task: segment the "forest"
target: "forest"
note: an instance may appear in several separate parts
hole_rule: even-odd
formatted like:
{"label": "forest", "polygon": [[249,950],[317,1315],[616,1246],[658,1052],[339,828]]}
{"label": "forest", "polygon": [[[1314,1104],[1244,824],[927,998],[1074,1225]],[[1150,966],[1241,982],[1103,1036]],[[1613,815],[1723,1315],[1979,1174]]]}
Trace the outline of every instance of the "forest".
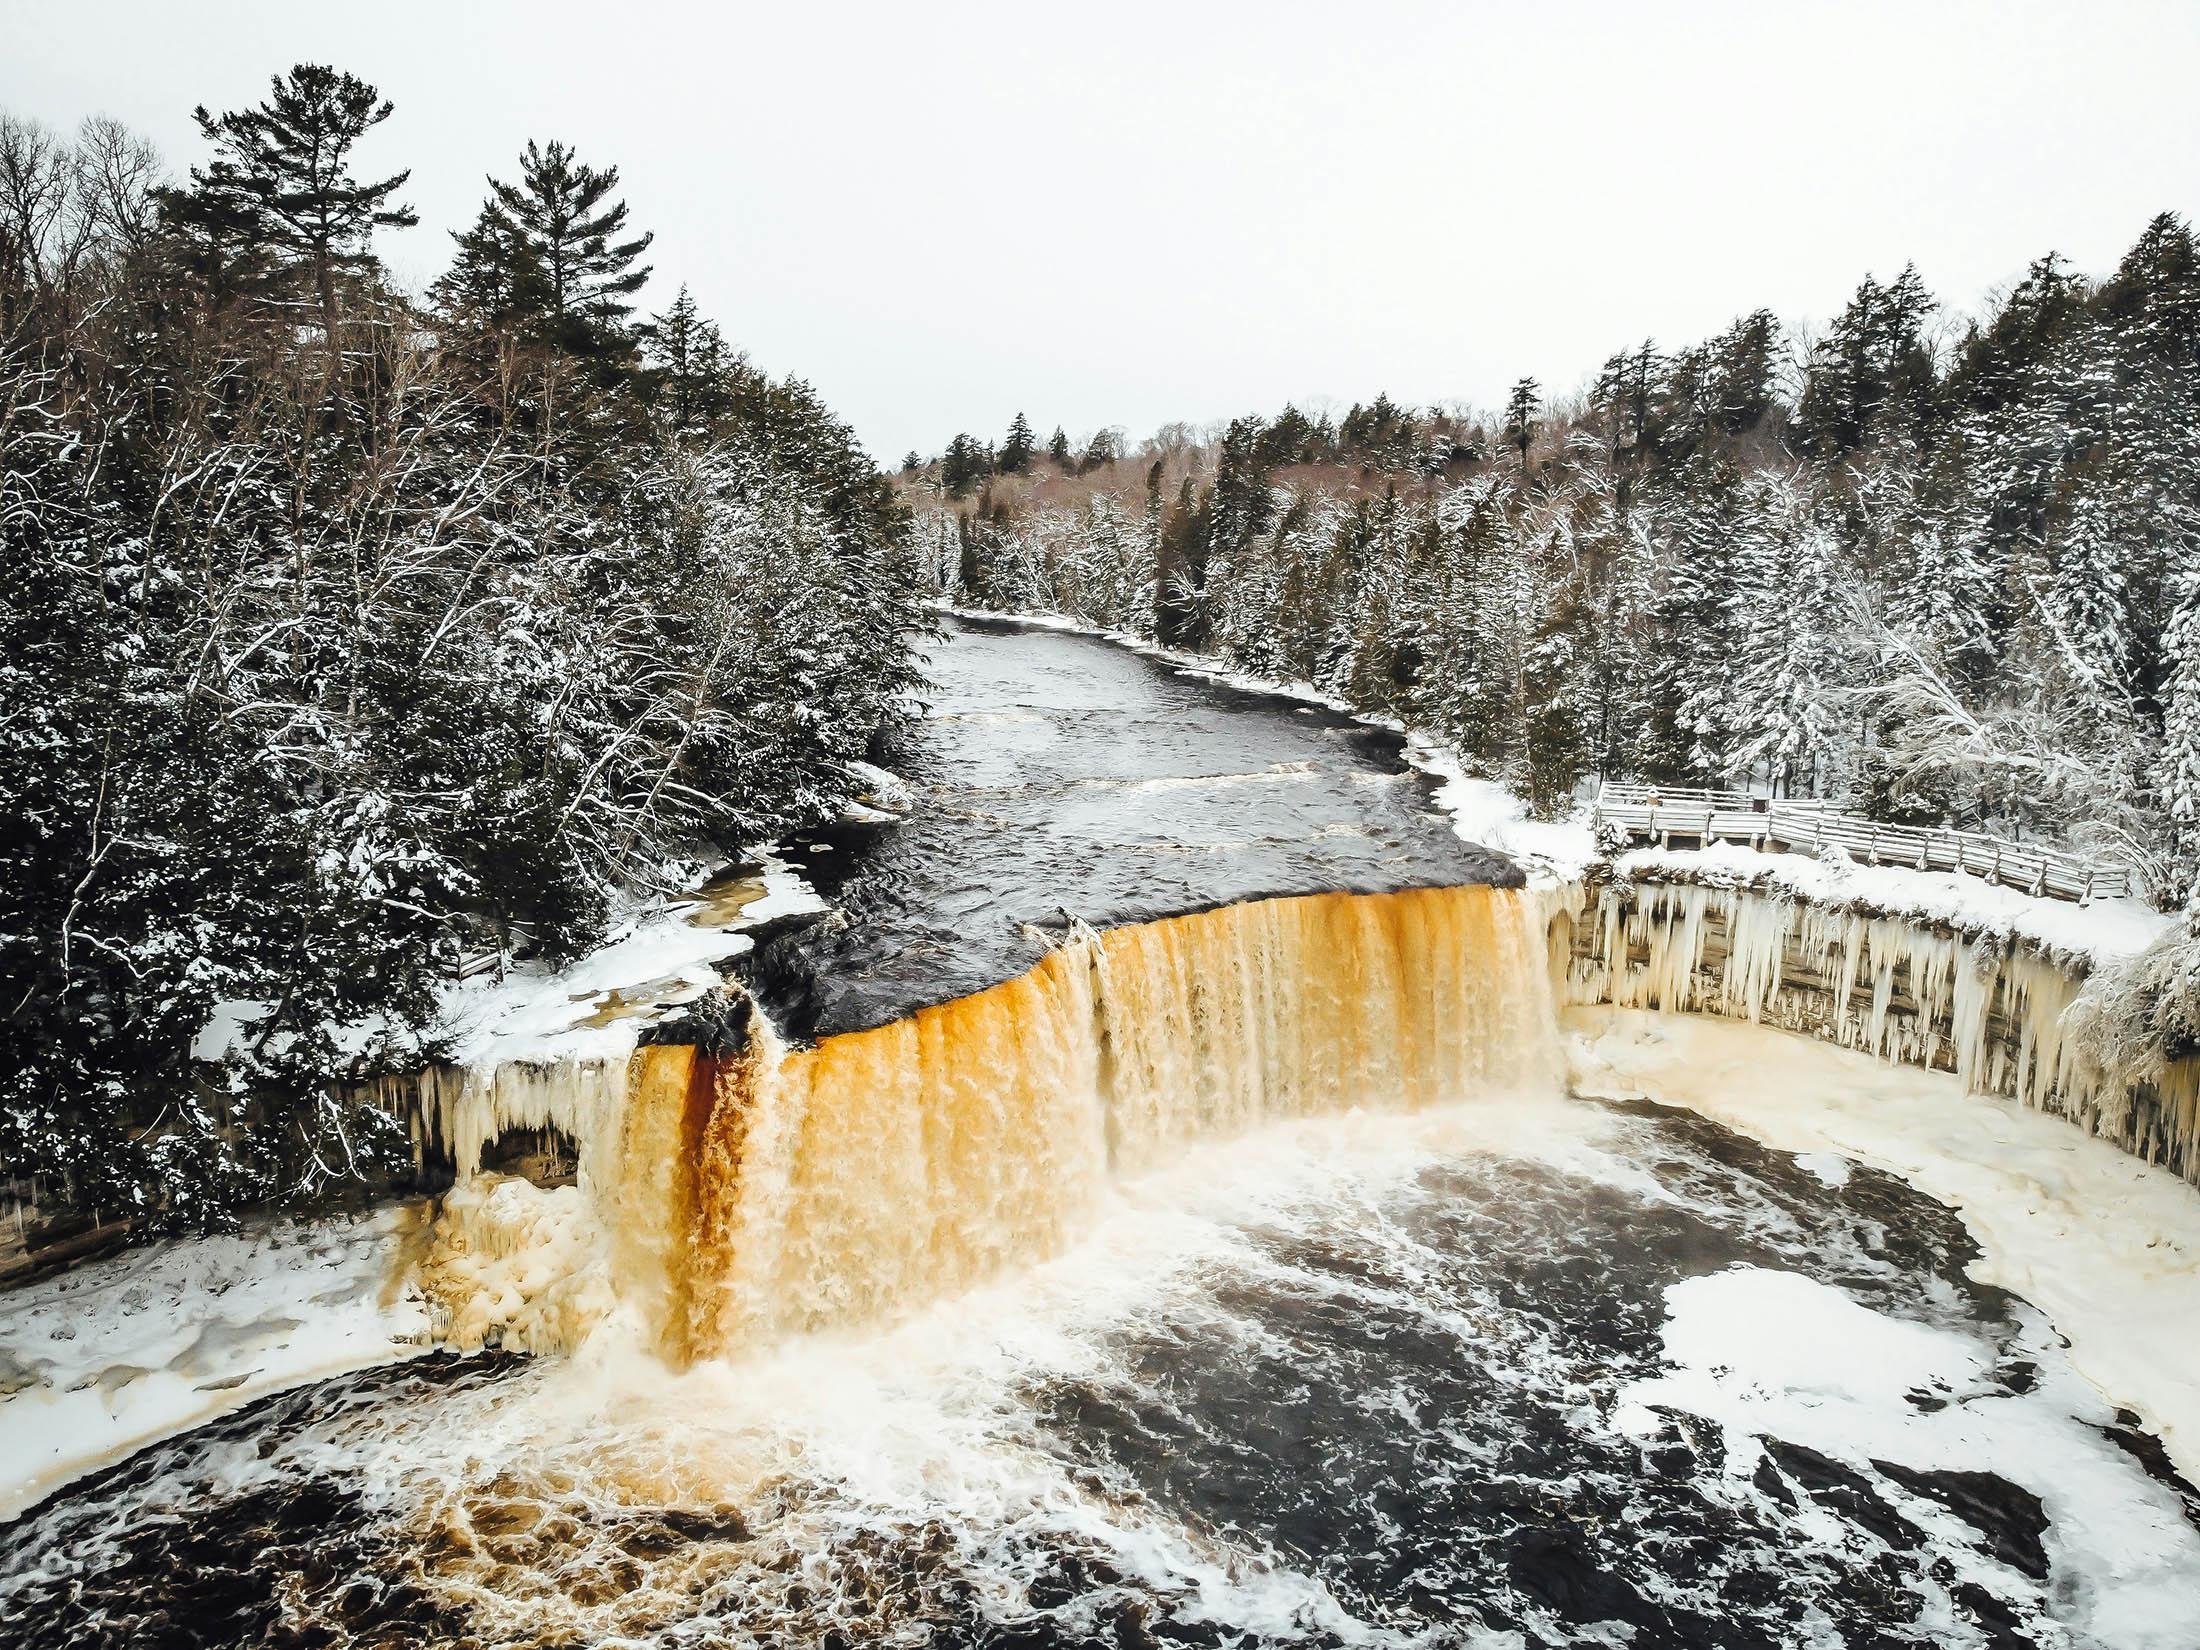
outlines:
{"label": "forest", "polygon": [[1551,815],[1594,776],[1697,785],[1754,782],[1782,794],[1843,798],[1885,821],[1959,824],[2067,843],[2129,867],[2168,906],[2200,895],[2200,270],[2189,225],[2162,214],[2103,279],[2045,255],[1974,319],[1943,312],[1914,270],[1861,284],[1833,322],[1806,337],[1759,310],[1709,341],[1674,350],[1646,341],[1613,354],[1585,392],[1555,398],[1523,379],[1498,411],[1403,407],[1382,396],[1333,418],[1293,407],[1204,429],[1172,425],[1135,448],[1119,429],[1042,441],[1023,414],[997,442],[960,434],[933,460],[910,454],[900,472],[926,585],[962,605],[1062,614],[1270,678],[1305,682],[1428,731]]}
{"label": "forest", "polygon": [[[552,140],[520,143],[428,291],[399,290],[376,245],[413,225],[392,104],[351,74],[309,63],[275,78],[260,105],[196,115],[204,152],[179,173],[131,130],[96,117],[71,136],[0,114],[0,958],[0,1192],[152,1229],[220,1223],[244,1206],[344,1195],[406,1155],[397,1120],[343,1098],[360,1079],[430,1059],[437,999],[468,956],[563,958],[584,950],[638,901],[843,804],[851,773],[907,716],[920,624],[901,506],[851,434],[805,384],[756,371],[682,289],[660,314],[638,311],[652,236],[628,223],[617,171]],[[192,1055],[218,1011],[241,1023],[218,1067]]]}

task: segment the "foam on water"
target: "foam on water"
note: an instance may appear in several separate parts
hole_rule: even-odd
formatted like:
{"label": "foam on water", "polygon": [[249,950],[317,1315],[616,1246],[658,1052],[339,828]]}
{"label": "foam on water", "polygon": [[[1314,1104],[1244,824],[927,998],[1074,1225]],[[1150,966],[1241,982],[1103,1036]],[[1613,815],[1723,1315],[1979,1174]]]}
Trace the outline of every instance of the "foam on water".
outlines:
{"label": "foam on water", "polygon": [[2028,1309],[1963,1277],[1971,1246],[1947,1212],[1867,1168],[1840,1184],[1701,1121],[1654,1110],[1499,1096],[1412,1113],[1288,1119],[1109,1186],[1085,1238],[1052,1258],[868,1330],[824,1331],[674,1371],[613,1318],[566,1360],[431,1360],[290,1396],[156,1449],[26,1521],[0,1567],[0,1623],[17,1643],[123,1643],[151,1622],[195,1624],[177,1642],[260,1642],[279,1624],[342,1644],[467,1635],[484,1644],[852,1642],[1386,1644],[1844,1644],[1867,1623],[1893,1643],[2172,1646],[2200,1637],[2200,1602],[2167,1583],[2200,1572],[2191,1514]]}

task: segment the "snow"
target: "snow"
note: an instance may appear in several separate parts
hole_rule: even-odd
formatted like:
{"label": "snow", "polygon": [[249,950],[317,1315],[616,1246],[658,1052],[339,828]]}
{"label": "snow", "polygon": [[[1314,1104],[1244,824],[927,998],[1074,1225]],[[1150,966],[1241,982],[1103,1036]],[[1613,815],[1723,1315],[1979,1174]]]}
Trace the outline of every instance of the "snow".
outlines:
{"label": "snow", "polygon": [[[1965,1330],[1898,1319],[1870,1309],[1832,1285],[1794,1272],[1743,1266],[1678,1282],[1666,1289],[1665,1373],[1629,1384],[1614,1410],[1615,1426],[1644,1438],[1660,1431],[1659,1407],[1717,1421],[1725,1441],[1725,1474],[1739,1489],[1759,1469],[1762,1436],[1776,1436],[1866,1471],[1878,1459],[1925,1471],[1990,1470],[2038,1495],[2051,1521],[2045,1534],[2052,1579],[2088,1640],[2132,1650],[2186,1650],[2200,1633],[2200,1537],[2167,1487],[2132,1475],[2118,1447],[2096,1429],[2109,1419],[2091,1394],[2055,1390],[2075,1383],[2053,1358],[2041,1358],[2038,1386],[2018,1394],[1988,1383],[1990,1347]],[[1902,1495],[1902,1513],[1926,1528],[1961,1521],[1923,1496]],[[1960,1537],[1944,1550],[1964,1552]]]}
{"label": "snow", "polygon": [[165,1243],[79,1267],[0,1295],[0,1519],[11,1518],[51,1490],[151,1442],[286,1387],[413,1355],[427,1344],[429,1323],[420,1295],[398,1283],[412,1211],[392,1207],[360,1219],[274,1225],[255,1232]]}
{"label": "snow", "polygon": [[1616,859],[1615,871],[1625,877],[1679,877],[1718,885],[1767,887],[1826,906],[1865,905],[1949,925],[1965,933],[2020,935],[2055,953],[2102,963],[2138,954],[2175,924],[2176,919],[2134,899],[2099,899],[2084,905],[2030,894],[1968,875],[1754,850],[1739,843],[1721,843],[1704,849],[1674,850],[1643,847]]}
{"label": "snow", "polygon": [[1452,817],[1457,834],[1466,840],[1504,852],[1549,876],[1562,879],[1578,878],[1597,853],[1584,814],[1550,822],[1530,819],[1525,801],[1501,783],[1467,774],[1455,753],[1416,734],[1409,739],[1408,760],[1440,783],[1436,800]]}
{"label": "snow", "polygon": [[560,970],[520,965],[500,980],[488,974],[460,982],[446,995],[442,1030],[453,1042],[451,1063],[478,1069],[507,1063],[615,1058],[632,1049],[641,1028],[670,1008],[692,1001],[721,983],[723,964],[749,950],[754,942],[745,930],[777,917],[824,909],[821,901],[793,871],[766,853],[759,896],[743,906],[731,923],[720,922],[699,895],[635,916],[612,940]]}
{"label": "snow", "polygon": [[[633,1048],[640,1029],[672,1008],[694,1000],[720,983],[724,964],[753,946],[746,930],[778,917],[824,908],[800,877],[767,850],[761,853],[759,885],[729,920],[707,886],[677,900],[634,908],[602,946],[560,968],[518,963],[501,976],[488,972],[447,986],[430,1040],[447,1045],[453,1065],[482,1070],[507,1063],[616,1058]],[[194,1059],[217,1061],[241,1050],[265,1005],[242,1001],[220,1002],[192,1045]],[[883,798],[895,776],[876,769],[867,780]],[[373,1038],[371,1031],[355,1027],[351,1041],[362,1047]]]}
{"label": "snow", "polygon": [[1649,1098],[1700,1112],[1784,1151],[1837,1156],[1893,1173],[1958,1211],[1983,1253],[1970,1269],[1978,1280],[2013,1291],[2045,1312],[2070,1343],[2070,1361],[2112,1402],[2136,1412],[2161,1437],[2182,1474],[2200,1481],[2200,1194],[2182,1180],[2056,1118],[1996,1096],[1968,1095],[1952,1075],[1888,1064],[1796,1034],[1716,1019],[1604,1008],[1574,1008],[1565,1014],[1574,1085],[1582,1094]]}

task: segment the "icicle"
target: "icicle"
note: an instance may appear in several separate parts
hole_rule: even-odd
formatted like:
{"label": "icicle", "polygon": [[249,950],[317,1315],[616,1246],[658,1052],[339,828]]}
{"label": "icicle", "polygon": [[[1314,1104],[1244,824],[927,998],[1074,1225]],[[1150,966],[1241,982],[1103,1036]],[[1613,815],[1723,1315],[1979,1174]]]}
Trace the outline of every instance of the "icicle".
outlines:
{"label": "icicle", "polygon": [[[2189,1178],[2200,1178],[2200,1059],[2165,1062],[2139,1107],[2129,1082],[2105,1080],[2091,1069],[2063,1023],[2082,982],[2073,972],[2026,943],[1944,933],[1896,917],[1862,915],[1747,889],[1658,883],[1598,887],[1591,956],[1574,956],[1564,974],[1566,1000],[1672,1012],[1705,1011],[1802,1030],[1885,1059],[1952,1070],[1968,1091],[2008,1095],[2168,1164]],[[1717,955],[1715,929],[1725,934],[1724,963],[1706,964]],[[1824,981],[1827,999],[1820,1004],[1815,981]]]}

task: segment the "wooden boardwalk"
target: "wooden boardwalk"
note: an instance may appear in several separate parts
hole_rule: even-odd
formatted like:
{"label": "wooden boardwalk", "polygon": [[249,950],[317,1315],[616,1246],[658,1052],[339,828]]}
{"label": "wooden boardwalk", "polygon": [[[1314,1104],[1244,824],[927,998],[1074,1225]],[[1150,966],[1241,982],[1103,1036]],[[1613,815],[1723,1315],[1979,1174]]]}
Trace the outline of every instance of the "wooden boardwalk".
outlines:
{"label": "wooden boardwalk", "polygon": [[1666,846],[1706,846],[1723,840],[1762,850],[1817,854],[1836,844],[1857,861],[1925,870],[1962,872],[2036,895],[2083,903],[2097,897],[2127,897],[2133,892],[2129,870],[2096,864],[2062,851],[1969,832],[1879,824],[1819,802],[1769,799],[1738,792],[1608,783],[1601,786],[1592,817],[1593,828],[1610,822],[1634,841]]}

